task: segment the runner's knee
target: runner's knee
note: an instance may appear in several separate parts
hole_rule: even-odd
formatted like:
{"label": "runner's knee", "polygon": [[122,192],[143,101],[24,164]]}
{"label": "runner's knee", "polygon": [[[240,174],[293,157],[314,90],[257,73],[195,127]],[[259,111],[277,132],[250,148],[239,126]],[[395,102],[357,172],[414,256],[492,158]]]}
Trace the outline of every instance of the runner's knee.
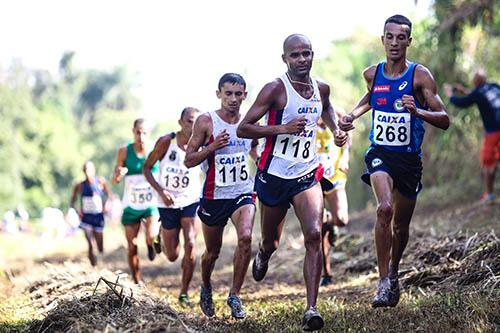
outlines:
{"label": "runner's knee", "polygon": [[306,248],[311,247],[319,247],[322,239],[321,232],[318,228],[313,230],[307,231],[304,235],[304,241]]}
{"label": "runner's knee", "polygon": [[128,247],[128,254],[129,256],[133,256],[137,255],[138,251],[138,249],[137,245],[133,244],[129,244]]}
{"label": "runner's knee", "polygon": [[377,208],[377,215],[378,219],[382,224],[385,227],[389,227],[393,216],[393,209],[391,205],[387,202],[380,202]]}
{"label": "runner's knee", "polygon": [[207,249],[203,255],[204,259],[212,262],[217,260],[219,256],[220,252],[220,248],[218,249]]}
{"label": "runner's knee", "polygon": [[239,237],[238,242],[238,247],[243,250],[250,251],[251,247],[251,242],[252,238],[250,233],[246,234],[245,234]]}

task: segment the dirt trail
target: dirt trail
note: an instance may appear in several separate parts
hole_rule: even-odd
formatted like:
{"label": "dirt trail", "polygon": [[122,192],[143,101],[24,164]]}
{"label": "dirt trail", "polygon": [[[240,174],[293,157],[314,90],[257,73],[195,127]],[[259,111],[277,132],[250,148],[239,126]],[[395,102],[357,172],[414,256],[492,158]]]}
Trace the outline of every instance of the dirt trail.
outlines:
{"label": "dirt trail", "polygon": [[[418,208],[413,221],[410,242],[401,267],[404,274],[404,288],[414,288],[416,292],[429,293],[421,288],[437,285],[445,279],[449,284],[456,283],[462,269],[461,263],[475,269],[476,275],[461,284],[476,286],[478,281],[486,285],[496,283],[500,273],[500,243],[496,235],[500,235],[500,205],[482,206],[472,202],[442,209],[430,209]],[[146,261],[144,248],[140,249],[143,276],[147,287],[147,297],[178,314],[192,330],[206,331],[233,330],[228,308],[224,303],[232,277],[232,257],[236,241],[234,227],[226,228],[223,247],[213,275],[213,285],[218,317],[210,322],[203,318],[197,305],[192,309],[184,309],[176,305],[180,279],[180,264],[182,256],[174,263],[169,263],[162,255],[153,262]],[[350,225],[340,238],[332,257],[335,285],[320,288],[320,300],[361,304],[369,304],[377,276],[372,232],[374,211],[352,213]],[[302,274],[303,241],[297,221],[291,211],[280,247],[271,260],[269,273],[261,284],[254,281],[249,270],[243,289],[242,296],[248,307],[266,303],[293,302],[300,304],[304,303],[305,293]],[[70,258],[61,255],[33,262],[28,260],[10,262],[9,276],[12,289],[19,292],[37,289],[36,280],[42,278],[49,268],[42,262],[61,263]],[[97,279],[100,275],[118,271],[128,272],[125,248],[119,246],[106,254],[100,266],[104,271],[92,270],[83,255],[71,258],[71,265],[91,274],[89,279]],[[191,298],[196,302],[199,296],[200,277],[199,262],[191,286]],[[257,217],[254,232],[253,251],[260,237],[259,217]],[[448,239],[440,236],[460,229],[467,230]],[[198,241],[199,256],[204,249],[200,234]],[[469,250],[478,254],[477,257],[469,256]],[[50,297],[50,295],[39,295],[38,297]],[[45,314],[47,309],[38,309]],[[150,332],[145,326],[141,328]],[[476,231],[481,232],[474,237]],[[89,287],[88,280],[85,285]]]}

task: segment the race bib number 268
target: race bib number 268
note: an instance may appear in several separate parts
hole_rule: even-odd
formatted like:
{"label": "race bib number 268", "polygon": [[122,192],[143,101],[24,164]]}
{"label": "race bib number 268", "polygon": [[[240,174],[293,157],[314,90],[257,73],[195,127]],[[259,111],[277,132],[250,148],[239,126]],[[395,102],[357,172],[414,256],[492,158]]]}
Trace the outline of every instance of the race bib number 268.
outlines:
{"label": "race bib number 268", "polygon": [[411,117],[410,113],[392,113],[375,110],[374,119],[374,131],[373,136],[374,140],[377,144],[389,146],[404,146],[410,144]]}

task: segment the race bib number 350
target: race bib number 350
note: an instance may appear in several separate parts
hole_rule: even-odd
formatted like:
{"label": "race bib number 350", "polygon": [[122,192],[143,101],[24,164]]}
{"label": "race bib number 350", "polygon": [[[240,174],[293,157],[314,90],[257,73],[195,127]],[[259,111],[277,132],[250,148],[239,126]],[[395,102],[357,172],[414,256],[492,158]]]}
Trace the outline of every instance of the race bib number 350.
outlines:
{"label": "race bib number 350", "polygon": [[404,146],[410,144],[411,118],[410,113],[392,113],[375,110],[374,119],[374,130],[373,137],[376,144],[389,146]]}
{"label": "race bib number 350", "polygon": [[281,134],[276,137],[276,141],[274,150],[273,155],[284,159],[290,161],[308,162],[312,160],[315,156],[315,146],[311,145],[314,137],[306,137],[288,134]]}
{"label": "race bib number 350", "polygon": [[153,192],[153,190],[149,183],[146,180],[143,175],[134,175],[126,177],[124,196],[124,206],[127,207],[128,206],[134,209],[140,210],[156,206],[157,202],[156,196]]}
{"label": "race bib number 350", "polygon": [[217,154],[215,158],[215,181],[216,185],[222,187],[227,186],[231,186],[244,183],[248,180],[249,176],[247,164],[247,157],[244,152],[239,153],[231,154]]}

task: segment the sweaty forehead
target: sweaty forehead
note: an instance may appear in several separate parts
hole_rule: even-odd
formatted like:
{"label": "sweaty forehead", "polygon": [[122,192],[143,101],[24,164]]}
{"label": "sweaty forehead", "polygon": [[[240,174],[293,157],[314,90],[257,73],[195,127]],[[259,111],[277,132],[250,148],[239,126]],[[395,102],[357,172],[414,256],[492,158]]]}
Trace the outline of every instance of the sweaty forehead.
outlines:
{"label": "sweaty forehead", "polygon": [[404,34],[409,35],[410,28],[408,25],[404,24],[400,24],[389,22],[391,23],[387,23],[384,28],[384,34],[386,33],[390,33],[394,35]]}

